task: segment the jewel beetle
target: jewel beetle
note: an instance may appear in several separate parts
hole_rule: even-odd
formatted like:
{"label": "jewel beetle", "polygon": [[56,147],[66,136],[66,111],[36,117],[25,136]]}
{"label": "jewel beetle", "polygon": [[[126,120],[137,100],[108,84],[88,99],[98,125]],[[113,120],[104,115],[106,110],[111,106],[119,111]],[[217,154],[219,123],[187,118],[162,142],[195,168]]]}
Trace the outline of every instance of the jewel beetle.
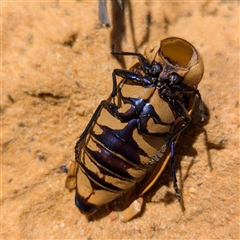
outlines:
{"label": "jewel beetle", "polygon": [[[130,205],[123,213],[123,220],[126,221],[132,218],[141,211],[141,205],[137,201],[155,182],[161,174],[167,163],[170,159],[172,166],[172,178],[177,197],[180,199],[180,194],[178,189],[174,165],[174,146],[180,133],[188,126],[191,120],[190,115],[197,97],[199,101],[199,109],[202,119],[205,118],[202,100],[197,87],[202,78],[204,70],[203,62],[197,50],[186,40],[175,37],[171,37],[151,42],[146,48],[144,54],[128,52],[111,52],[115,55],[134,56],[139,60],[128,70],[114,69],[112,73],[112,81],[113,85],[110,97],[99,104],[89,123],[77,142],[75,148],[75,161],[71,164],[66,182],[67,189],[76,189],[75,204],[83,214],[90,215],[97,211],[102,206],[122,197],[128,198]],[[119,84],[116,77],[121,77]]]}

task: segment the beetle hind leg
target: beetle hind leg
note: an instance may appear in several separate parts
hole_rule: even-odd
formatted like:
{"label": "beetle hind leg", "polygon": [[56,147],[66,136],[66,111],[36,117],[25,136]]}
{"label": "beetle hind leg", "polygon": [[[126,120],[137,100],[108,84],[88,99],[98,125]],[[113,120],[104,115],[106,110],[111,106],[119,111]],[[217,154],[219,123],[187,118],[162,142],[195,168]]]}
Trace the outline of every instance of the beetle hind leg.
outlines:
{"label": "beetle hind leg", "polygon": [[69,169],[67,178],[65,184],[66,188],[69,188],[67,189],[72,190],[76,188],[76,180],[77,170],[78,166],[76,161],[73,161],[71,164]]}
{"label": "beetle hind leg", "polygon": [[143,199],[144,198],[140,197],[139,198],[133,201],[128,208],[126,208],[123,212],[122,210],[121,216],[121,220],[124,222],[126,222],[132,219],[137,215],[142,212],[143,204]]}
{"label": "beetle hind leg", "polygon": [[175,144],[173,140],[171,143],[171,164],[172,176],[173,184],[176,194],[177,198],[180,203],[181,200],[181,194],[178,187],[177,183],[176,172],[174,159],[175,153]]}

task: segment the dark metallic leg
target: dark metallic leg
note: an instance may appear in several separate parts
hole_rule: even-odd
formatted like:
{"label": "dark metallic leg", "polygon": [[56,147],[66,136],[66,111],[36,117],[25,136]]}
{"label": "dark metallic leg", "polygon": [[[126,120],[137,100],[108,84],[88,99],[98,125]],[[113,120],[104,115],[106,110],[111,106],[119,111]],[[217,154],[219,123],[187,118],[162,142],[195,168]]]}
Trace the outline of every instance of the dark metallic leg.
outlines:
{"label": "dark metallic leg", "polygon": [[177,134],[178,136],[183,130],[187,128],[190,122],[191,121],[187,122],[186,122],[172,134],[167,141],[166,145],[168,146],[174,139],[176,136],[177,138]]}
{"label": "dark metallic leg", "polygon": [[116,76],[118,76],[130,81],[132,81],[136,83],[140,84],[144,86],[149,85],[152,83],[152,77],[150,76],[144,76],[133,71],[127,70],[118,69],[114,69],[112,74],[113,88],[111,95],[111,97],[115,97],[117,94],[117,83]]}
{"label": "dark metallic leg", "polygon": [[182,86],[177,85],[173,85],[174,89],[179,91],[184,94],[196,94],[198,96],[199,100],[199,108],[201,116],[201,121],[207,120],[206,119],[207,117],[205,113],[202,100],[201,95],[198,89],[196,89],[196,88],[185,85],[180,85]]}
{"label": "dark metallic leg", "polygon": [[181,200],[181,196],[177,183],[176,173],[174,160],[175,146],[175,144],[173,140],[171,143],[171,162],[172,176],[173,184],[176,194],[177,198],[180,203]]}
{"label": "dark metallic leg", "polygon": [[151,67],[147,60],[142,54],[129,52],[111,52],[111,54],[116,55],[134,56],[136,56],[138,59],[141,66],[143,70],[150,74],[151,72]]}
{"label": "dark metallic leg", "polygon": [[185,123],[182,124],[182,126],[175,130],[172,135],[171,135],[167,141],[166,145],[168,146],[174,139],[177,135],[181,133],[189,124],[191,120],[191,116],[188,113],[184,106],[177,100],[171,99],[167,99],[166,97],[165,101],[168,103],[171,110],[177,114],[177,116],[181,117],[182,119]]}
{"label": "dark metallic leg", "polygon": [[144,72],[146,72],[150,75],[146,76],[146,73],[144,76],[136,73],[136,72],[128,70],[116,69],[115,68],[112,74],[113,85],[113,89],[111,95],[111,97],[115,97],[117,94],[117,83],[116,76],[119,76],[123,78],[128,80],[133,81],[140,84],[144,86],[152,83],[151,71],[151,67],[147,61],[147,60],[143,55],[138,53],[124,52],[112,52],[113,55],[122,55],[137,56],[140,64]]}
{"label": "dark metallic leg", "polygon": [[114,71],[113,70],[112,75],[113,87],[111,95],[112,98],[116,96],[117,94],[117,89],[118,91],[117,86],[117,84],[116,75]]}
{"label": "dark metallic leg", "polygon": [[112,97],[116,96],[117,92],[117,83],[116,76],[118,76],[130,81],[132,81],[136,83],[140,84],[143,86],[147,86],[153,83],[153,78],[149,75],[142,75],[137,73],[133,71],[127,70],[118,69],[114,69],[113,74],[112,72],[113,86],[113,90],[111,94]]}
{"label": "dark metallic leg", "polygon": [[126,112],[122,113],[118,112],[118,107],[113,103],[104,99],[101,103],[101,106],[107,110],[111,115],[118,119],[122,122],[127,122],[135,118],[139,119],[138,120],[138,130],[139,134],[144,134],[154,136],[160,136],[169,135],[169,132],[159,132],[152,133],[147,130],[147,125],[148,121],[152,118],[155,123],[158,124],[168,126],[173,126],[175,121],[168,123],[163,122],[156,113],[152,105],[146,103],[144,100],[136,98],[123,98],[123,103],[128,103],[130,107]]}
{"label": "dark metallic leg", "polygon": [[83,140],[88,133],[90,129],[92,126],[93,122],[97,119],[99,112],[101,108],[101,104],[100,104],[94,113],[86,128],[80,137],[80,138],[77,143],[77,145]]}
{"label": "dark metallic leg", "polygon": [[169,134],[169,132],[149,132],[147,128],[148,121],[152,118],[155,123],[155,124],[159,124],[165,126],[173,126],[175,121],[168,123],[162,122],[158,115],[153,111],[151,112],[149,111],[144,114],[141,114],[139,117],[139,124],[138,128],[139,134],[143,134],[151,136],[168,136]]}

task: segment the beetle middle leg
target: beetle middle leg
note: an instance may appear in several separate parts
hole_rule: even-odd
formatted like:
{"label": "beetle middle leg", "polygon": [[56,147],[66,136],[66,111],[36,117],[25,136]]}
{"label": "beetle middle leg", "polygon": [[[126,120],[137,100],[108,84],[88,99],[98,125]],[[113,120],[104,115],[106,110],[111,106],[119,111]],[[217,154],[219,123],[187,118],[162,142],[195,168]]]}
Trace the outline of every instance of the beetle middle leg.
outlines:
{"label": "beetle middle leg", "polygon": [[92,117],[86,128],[80,137],[76,144],[75,149],[75,161],[72,162],[69,169],[67,178],[65,183],[66,187],[70,190],[74,189],[76,186],[76,177],[77,173],[78,165],[77,163],[80,157],[80,152],[81,146],[83,143],[83,141],[86,136],[89,132],[92,126],[92,125],[97,118],[101,108],[101,105],[99,105]]}
{"label": "beetle middle leg", "polygon": [[178,117],[181,117],[184,122],[181,126],[174,130],[173,133],[169,133],[167,138],[166,142],[156,154],[156,155],[152,157],[149,163],[150,166],[155,163],[159,161],[169,146],[174,140],[183,130],[187,128],[190,123],[191,119],[191,118],[184,106],[178,101],[173,99],[170,100],[172,101],[168,101],[169,107],[176,113]]}
{"label": "beetle middle leg", "polygon": [[162,96],[165,101],[166,101],[173,112],[185,122],[177,129],[172,133],[167,141],[166,145],[168,146],[173,140],[174,138],[180,134],[183,130],[187,128],[191,121],[191,117],[188,112],[186,108],[176,99],[175,99],[171,96],[170,98],[168,95],[169,93],[165,92]]}
{"label": "beetle middle leg", "polygon": [[88,133],[89,132],[91,127],[92,127],[92,125],[97,118],[99,114],[101,108],[101,104],[100,104],[95,111],[93,115],[86,128],[80,137],[80,138],[78,142],[82,141]]}
{"label": "beetle middle leg", "polygon": [[199,91],[199,90],[193,87],[188,86],[184,84],[180,85],[182,86],[176,85],[175,85],[172,87],[176,90],[180,91],[181,93],[188,94],[194,94],[198,96],[199,100],[199,108],[201,116],[201,121],[204,121],[207,117],[204,110],[203,103],[200,92]]}

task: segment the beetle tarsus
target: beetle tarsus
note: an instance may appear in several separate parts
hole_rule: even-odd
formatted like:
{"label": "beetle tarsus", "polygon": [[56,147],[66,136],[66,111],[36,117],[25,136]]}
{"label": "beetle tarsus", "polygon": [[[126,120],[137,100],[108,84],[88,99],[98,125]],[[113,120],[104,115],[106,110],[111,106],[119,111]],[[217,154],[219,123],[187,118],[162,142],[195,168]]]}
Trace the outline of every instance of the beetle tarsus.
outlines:
{"label": "beetle tarsus", "polygon": [[179,202],[181,201],[181,196],[177,183],[176,172],[174,159],[175,153],[175,144],[173,140],[171,143],[171,162],[172,176],[173,184],[176,194],[176,196]]}
{"label": "beetle tarsus", "polygon": [[178,200],[178,202],[181,202],[181,194],[179,190],[178,186],[176,182],[174,182],[173,185],[176,195],[176,196]]}
{"label": "beetle tarsus", "polygon": [[160,160],[167,149],[167,144],[164,144],[161,149],[161,150],[158,151],[155,156],[151,157],[150,161],[149,161],[148,165],[151,166]]}

